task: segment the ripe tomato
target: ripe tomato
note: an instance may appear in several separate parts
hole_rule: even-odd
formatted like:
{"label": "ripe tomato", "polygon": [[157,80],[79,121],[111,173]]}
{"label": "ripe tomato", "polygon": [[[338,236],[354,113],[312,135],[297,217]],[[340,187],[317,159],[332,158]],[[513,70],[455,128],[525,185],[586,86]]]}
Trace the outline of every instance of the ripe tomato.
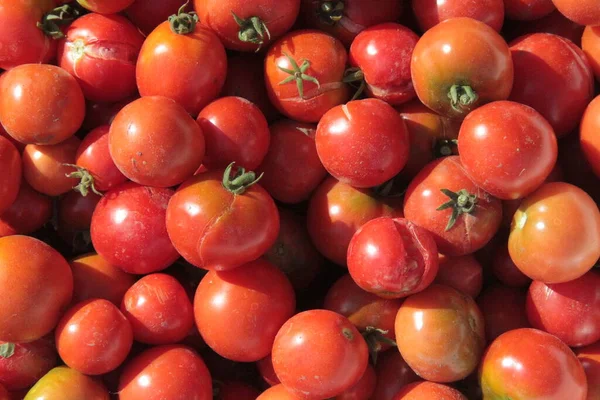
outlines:
{"label": "ripe tomato", "polygon": [[60,316],[71,300],[73,289],[73,283],[72,274],[68,264],[61,254],[48,245],[36,239],[26,236],[15,235],[0,238],[0,288],[3,294],[0,310],[0,318],[3,322],[0,326],[0,340],[14,342],[28,342],[36,340],[49,333],[56,325]]}
{"label": "ripe tomato", "polygon": [[399,352],[395,347],[381,354],[375,367],[377,379],[377,384],[371,400],[392,400],[403,386],[420,379],[404,360]]}
{"label": "ripe tomato", "polygon": [[272,354],[256,362],[256,365],[260,375],[264,382],[270,386],[275,386],[280,384],[280,380],[275,373],[272,361]]}
{"label": "ripe tomato", "polygon": [[514,85],[510,96],[510,100],[530,106],[537,110],[552,126],[557,136],[563,136],[576,128],[587,105],[593,99],[593,90],[594,78],[590,65],[586,60],[583,51],[564,38],[552,34],[538,33],[517,38],[510,43],[515,72]]}
{"label": "ripe tomato", "polygon": [[125,14],[144,35],[147,36],[159,25],[168,19],[169,16],[177,13],[182,4],[181,0],[135,0],[132,4],[124,10]]}
{"label": "ripe tomato", "polygon": [[0,177],[0,214],[3,214],[15,201],[18,197],[22,179],[22,162],[20,153],[12,143],[7,139],[3,137],[0,137],[0,170],[4,171]]}
{"label": "ripe tomato", "polygon": [[[273,366],[278,377],[286,388],[302,398],[309,397],[326,398],[335,397],[356,384],[363,375],[367,367],[368,359],[368,348],[362,336],[353,324],[344,317],[334,312],[326,310],[310,310],[298,314],[289,319],[280,329],[273,345]],[[338,368],[341,364],[345,368]]]}
{"label": "ripe tomato", "polygon": [[277,238],[279,227],[279,217],[275,203],[265,190],[256,183],[256,175],[252,172],[247,172],[242,168],[231,174],[233,163],[225,171],[219,170],[198,174],[180,186],[170,201],[167,209],[166,224],[170,239],[177,250],[187,261],[198,267],[211,270],[228,270],[258,258],[270,248]]}
{"label": "ripe tomato", "polygon": [[424,32],[443,21],[454,18],[461,17],[468,17],[485,23],[499,33],[503,25],[505,12],[505,1],[499,0],[480,0],[472,2],[467,2],[460,0],[452,0],[440,2],[436,0],[412,0],[412,5],[413,11],[420,28]]}
{"label": "ripe tomato", "polygon": [[91,246],[90,227],[93,213],[101,197],[94,193],[89,193],[85,197],[78,192],[72,191],[62,196],[58,199],[57,221],[57,233],[63,239],[65,243],[71,246],[72,250],[76,253],[81,253],[91,251]]}
{"label": "ripe tomato", "polygon": [[74,170],[73,166],[77,150],[81,142],[77,137],[73,136],[62,142],[54,145],[46,145],[28,144],[22,154],[23,164],[23,176],[25,180],[32,188],[41,193],[51,196],[56,196],[68,192],[77,184],[77,180],[69,176]]}
{"label": "ripe tomato", "polygon": [[493,285],[486,288],[477,299],[477,303],[484,317],[485,332],[488,343],[490,343],[502,334],[511,330],[522,328],[527,328],[531,326],[529,322],[525,311],[526,297],[526,291],[516,288],[508,287],[504,285]]}
{"label": "ripe tomato", "polygon": [[130,287],[125,294],[121,304],[121,310],[131,324],[134,338],[138,342],[156,345],[177,343],[182,340],[188,335],[194,324],[194,316],[191,302],[183,286],[172,276],[159,273],[144,276]]}
{"label": "ripe tomato", "polygon": [[14,344],[8,343],[0,343],[1,354],[0,359],[0,384],[10,391],[16,391],[28,388],[34,384],[44,375],[57,364],[58,358],[53,339],[49,336],[27,343]]}
{"label": "ripe tomato", "polygon": [[501,199],[516,199],[524,197],[539,187],[549,175],[557,161],[557,142],[552,126],[533,108],[515,102],[499,101],[482,106],[468,115],[461,126],[458,139],[458,147],[461,162],[466,172],[477,185],[492,195]]}
{"label": "ripe tomato", "polygon": [[459,291],[468,295],[475,299],[481,291],[483,284],[483,269],[481,265],[473,255],[466,255],[454,257],[450,257],[443,255],[439,255],[439,268],[436,276],[434,282],[452,287]]}
{"label": "ripe tomato", "polygon": [[32,233],[41,228],[45,223],[49,221],[52,215],[52,200],[47,196],[41,194],[32,189],[26,182],[22,182],[16,199],[9,208],[0,214],[0,237],[18,234],[27,235]]}
{"label": "ripe tomato", "polygon": [[117,168],[129,179],[139,184],[157,187],[169,187],[177,185],[193,175],[202,162],[205,150],[205,142],[202,130],[180,105],[168,98],[160,96],[147,96],[134,101],[119,111],[110,127],[108,141],[110,154]]}
{"label": "ripe tomato", "polygon": [[[5,130],[1,124],[0,125],[0,135],[11,142],[11,143],[19,152],[20,153],[24,150],[25,144],[22,143],[18,141],[9,135]],[[0,76],[1,78],[1,73]]]}
{"label": "ripe tomato", "polygon": [[531,328],[510,330],[496,339],[488,348],[483,357],[479,372],[479,378],[484,398],[496,399],[501,398],[517,398],[559,400],[569,399],[576,400],[585,400],[587,391],[586,377],[582,366],[570,348],[553,335]]}
{"label": "ripe tomato", "polygon": [[416,382],[405,386],[401,391],[397,393],[393,400],[435,400],[439,399],[450,400],[469,400],[461,392],[451,387],[437,383],[425,381],[427,382]]}
{"label": "ripe tomato", "polygon": [[595,75],[596,79],[600,81],[600,27],[588,26],[584,30],[581,42],[581,45],[584,52],[585,53]]}
{"label": "ripe tomato", "polygon": [[193,117],[197,116],[201,109],[214,99],[219,93],[225,81],[227,66],[227,60],[225,50],[217,36],[205,25],[198,23],[198,19],[195,14],[183,12],[185,5],[180,8],[177,15],[162,23],[148,35],[140,52],[137,63],[136,75],[139,92],[142,96],[163,96],[171,98],[185,108]]}
{"label": "ripe tomato", "polygon": [[128,362],[121,373],[119,387],[119,400],[157,400],[166,398],[176,400],[212,400],[212,385],[210,373],[202,359],[196,352],[187,347],[179,345],[165,345],[154,347],[146,350]]}
{"label": "ripe tomato", "polygon": [[256,169],[265,157],[269,148],[270,138],[268,124],[264,116],[258,107],[246,99],[239,97],[222,97],[208,105],[200,112],[197,121],[202,129],[206,143],[206,151],[202,163],[208,170],[224,168],[232,162],[236,162],[240,166],[252,170]]}
{"label": "ripe tomato", "polygon": [[86,9],[94,13],[107,14],[115,14],[122,11],[132,4],[135,0],[112,0],[108,2],[101,0],[76,0],[80,5]]}
{"label": "ripe tomato", "polygon": [[502,37],[492,28],[482,22],[469,18],[462,17],[447,20],[433,27],[422,36],[414,49],[411,66],[412,79],[418,97],[425,105],[444,116],[460,118],[465,116],[471,111],[484,104],[494,101],[508,99],[513,83],[513,64],[508,46]]}
{"label": "ripe tomato", "polygon": [[498,231],[501,221],[501,202],[478,187],[468,176],[460,161],[458,156],[450,156],[432,162],[425,167],[411,182],[406,192],[404,200],[404,213],[406,218],[430,231],[433,235],[440,253],[451,256],[458,256],[472,253],[482,248],[494,235]]}
{"label": "ripe tomato", "polygon": [[179,256],[169,239],[166,228],[165,219],[167,205],[173,193],[170,189],[146,187],[130,182],[121,185],[106,193],[99,202],[93,214],[91,224],[91,237],[95,249],[106,261],[121,268],[126,272],[136,274],[146,274],[159,271],[171,265]]}
{"label": "ripe tomato", "polygon": [[546,184],[525,199],[514,216],[508,243],[510,255],[516,266],[526,275],[533,279],[548,283],[559,283],[573,280],[583,275],[592,268],[600,256],[600,213],[592,198],[579,188],[567,183],[556,182]]}
{"label": "ripe tomato", "polygon": [[587,400],[592,400],[598,398],[600,395],[600,342],[595,342],[597,343],[576,349],[575,352],[585,371],[587,377],[588,389]]}
{"label": "ripe tomato", "polygon": [[52,399],[71,400],[79,400],[83,399],[90,400],[109,400],[110,396],[107,390],[99,380],[88,376],[66,366],[59,366],[51,370],[38,381],[27,393],[24,400]]}
{"label": "ripe tomato", "polygon": [[438,256],[437,247],[431,234],[425,229],[403,218],[380,217],[366,223],[354,234],[348,248],[347,262],[350,275],[357,285],[364,290],[385,298],[401,298],[420,291],[424,289],[432,283],[438,271]]}
{"label": "ripe tomato", "polygon": [[342,82],[347,60],[347,53],[340,41],[320,31],[312,30],[296,30],[282,37],[271,46],[265,58],[265,78],[268,95],[274,106],[283,114],[292,119],[304,122],[318,122],[325,113],[334,106],[345,103],[349,97],[349,87]]}
{"label": "ripe tomato", "polygon": [[506,242],[499,246],[494,253],[492,264],[491,263],[492,272],[496,279],[506,286],[515,287],[528,287],[532,280],[522,272],[519,269],[511,259]]}
{"label": "ripe tomato", "polygon": [[241,382],[231,381],[227,381],[219,383],[215,382],[216,386],[214,392],[217,394],[214,396],[214,400],[255,400],[261,393],[253,387]]}
{"label": "ripe tomato", "polygon": [[581,25],[577,24],[563,16],[559,11],[555,10],[546,16],[542,18],[518,24],[510,31],[506,32],[511,34],[506,36],[511,39],[530,33],[548,33],[557,35],[568,39],[576,45],[581,47],[581,39],[585,27]]}
{"label": "ripe tomato", "polygon": [[258,396],[256,400],[300,400],[300,398],[287,389],[283,384],[279,384],[269,388]]}
{"label": "ripe tomato", "polygon": [[578,1],[570,0],[552,0],[557,10],[569,19],[580,25],[600,25],[600,3],[594,0],[582,0]]}
{"label": "ripe tomato", "polygon": [[339,181],[360,188],[373,187],[384,183],[397,175],[407,162],[409,153],[409,139],[408,132],[399,114],[389,105],[383,101],[376,99],[355,100],[343,105],[336,106],[325,113],[318,124],[315,138],[318,155],[326,170]]}
{"label": "ripe tomato", "polygon": [[265,174],[261,181],[261,185],[277,200],[284,203],[298,203],[308,199],[310,195],[323,180],[327,174],[318,155],[315,141],[316,125],[284,119],[273,123],[270,127],[270,144],[267,154],[256,172]]}
{"label": "ripe tomato", "polygon": [[10,136],[23,143],[46,145],[57,144],[72,136],[79,128],[83,121],[85,113],[85,102],[81,88],[73,76],[64,70],[56,66],[44,64],[25,64],[14,68],[3,74],[0,83],[0,122]]}
{"label": "ripe tomato", "polygon": [[600,96],[598,96],[588,105],[580,124],[580,135],[581,149],[585,157],[596,176],[600,176],[600,141],[597,137],[596,133],[600,127]]}
{"label": "ripe tomato", "polygon": [[504,0],[504,4],[506,17],[513,20],[526,21],[537,20],[550,14],[556,9],[552,1],[553,0]]}
{"label": "ripe tomato", "polygon": [[370,400],[373,393],[375,389],[376,383],[376,375],[374,370],[371,365],[367,365],[367,369],[365,371],[363,375],[357,383],[339,395],[333,398],[335,400]]}

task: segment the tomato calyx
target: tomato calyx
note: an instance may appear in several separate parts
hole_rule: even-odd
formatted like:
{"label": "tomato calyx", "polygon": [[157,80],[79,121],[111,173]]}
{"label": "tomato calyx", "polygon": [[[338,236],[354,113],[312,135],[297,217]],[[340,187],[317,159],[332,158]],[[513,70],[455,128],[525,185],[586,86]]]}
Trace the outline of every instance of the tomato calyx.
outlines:
{"label": "tomato calyx", "polygon": [[169,15],[168,21],[170,25],[170,28],[173,33],[182,35],[190,33],[194,31],[196,24],[200,21],[196,13],[192,11],[186,14],[185,9],[189,4],[189,0],[179,8],[177,14]]}
{"label": "tomato calyx", "polygon": [[256,52],[260,51],[265,41],[265,34],[268,40],[272,39],[270,33],[264,21],[257,17],[256,16],[245,19],[241,18],[231,11],[233,17],[236,23],[239,25],[240,29],[238,33],[238,37],[240,41],[245,42],[253,43],[258,45]]}
{"label": "tomato calyx", "polygon": [[315,84],[320,88],[320,83],[316,78],[305,73],[310,67],[310,61],[306,59],[303,60],[301,65],[299,66],[297,62],[288,54],[284,52],[284,56],[287,58],[293,69],[289,69],[278,66],[280,70],[290,75],[279,83],[279,85],[287,84],[295,80],[297,86],[298,92],[301,98],[304,99],[304,81],[309,81]]}
{"label": "tomato calyx", "polygon": [[457,149],[458,143],[458,139],[440,139],[435,142],[433,149],[433,153],[435,158],[440,158],[448,156],[455,154],[455,150]]}
{"label": "tomato calyx", "polygon": [[473,214],[478,199],[476,195],[471,194],[465,189],[461,189],[460,191],[456,192],[446,189],[440,189],[442,193],[443,193],[451,199],[448,202],[444,203],[437,208],[437,211],[441,211],[446,209],[451,208],[452,212],[447,225],[444,231],[449,231],[455,224],[459,216],[463,214]]}
{"label": "tomato calyx", "polygon": [[66,177],[74,179],[79,179],[80,181],[73,189],[78,192],[84,197],[88,194],[90,189],[94,193],[100,196],[104,195],[96,189],[94,179],[90,172],[86,169],[80,166],[73,164],[62,164],[65,166],[72,167],[76,169],[74,172],[66,174]]}
{"label": "tomato calyx", "polygon": [[351,99],[352,100],[356,100],[363,92],[366,86],[366,82],[365,80],[363,71],[359,68],[348,68],[344,73],[344,77],[342,81],[348,84],[357,90]]}
{"label": "tomato calyx", "polygon": [[318,14],[322,21],[328,25],[334,25],[338,22],[343,18],[343,13],[345,6],[343,1],[326,1],[321,4],[319,9]]}
{"label": "tomato calyx", "polygon": [[467,107],[474,103],[478,100],[478,96],[471,86],[467,85],[460,85],[456,84],[452,85],[448,93],[448,97],[451,103],[451,107],[456,111],[460,112],[462,107]]}
{"label": "tomato calyx", "polygon": [[55,8],[43,15],[42,20],[37,23],[37,27],[43,31],[48,36],[56,40],[64,38],[65,36],[60,27],[70,23],[82,15],[82,9],[68,4],[65,4]]}
{"label": "tomato calyx", "polygon": [[251,171],[246,172],[245,168],[241,167],[237,169],[236,173],[235,173],[232,178],[231,173],[235,162],[230,163],[225,170],[223,177],[222,184],[225,189],[236,195],[243,194],[248,188],[256,183],[263,177],[264,173],[257,177],[256,176],[255,172]]}
{"label": "tomato calyx", "polygon": [[0,358],[6,359],[11,357],[14,355],[15,349],[15,344],[13,343],[7,342],[0,345]]}
{"label": "tomato calyx", "polygon": [[394,347],[398,347],[395,341],[385,336],[388,332],[387,330],[383,330],[372,326],[368,326],[361,333],[366,342],[368,346],[370,357],[374,366],[377,364],[378,355],[382,348],[382,344],[388,345]]}

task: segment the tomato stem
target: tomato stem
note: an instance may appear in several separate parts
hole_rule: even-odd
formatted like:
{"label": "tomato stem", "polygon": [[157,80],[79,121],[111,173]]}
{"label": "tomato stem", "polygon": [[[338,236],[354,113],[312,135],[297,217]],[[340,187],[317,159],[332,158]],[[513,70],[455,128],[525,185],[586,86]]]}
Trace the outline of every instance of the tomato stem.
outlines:
{"label": "tomato stem", "polygon": [[270,33],[265,23],[258,17],[251,17],[244,20],[231,11],[234,19],[240,28],[238,35],[239,41],[253,43],[258,45],[256,52],[260,51],[265,41],[265,34],[269,41],[271,38]]}
{"label": "tomato stem", "polygon": [[448,156],[454,154],[458,144],[458,139],[442,139],[436,141],[434,145],[433,153],[435,158],[439,158]]}
{"label": "tomato stem", "polygon": [[387,330],[383,330],[372,326],[367,326],[362,334],[368,346],[370,356],[374,366],[377,364],[378,353],[380,352],[383,344],[389,345],[393,347],[398,347],[395,341],[385,336],[388,332]]}
{"label": "tomato stem", "polygon": [[316,78],[309,75],[305,73],[310,67],[310,61],[305,59],[300,66],[298,64],[290,55],[284,52],[284,55],[288,60],[292,67],[292,69],[289,69],[278,66],[280,70],[290,75],[279,83],[279,85],[287,84],[295,80],[297,86],[298,92],[301,98],[304,99],[304,81],[309,81],[315,84],[320,88],[320,83]]}
{"label": "tomato stem", "polygon": [[324,1],[321,5],[318,11],[319,16],[323,22],[329,25],[334,25],[338,22],[343,18],[343,12],[345,7],[343,1]]}
{"label": "tomato stem", "polygon": [[73,164],[63,164],[63,166],[74,167],[76,171],[66,174],[66,177],[75,179],[79,179],[80,181],[73,189],[78,192],[85,197],[89,192],[89,188],[94,193],[100,196],[104,195],[96,189],[95,185],[95,181],[93,177],[90,172],[86,169],[80,166]]}
{"label": "tomato stem", "polygon": [[48,36],[56,40],[64,38],[65,36],[60,27],[70,23],[79,17],[82,13],[82,8],[67,4],[65,4],[55,8],[43,15],[41,22],[37,22],[37,27],[43,31]]}
{"label": "tomato stem", "polygon": [[177,14],[169,15],[168,21],[172,32],[178,34],[187,34],[193,32],[197,23],[200,21],[196,13],[192,11],[186,14],[185,9],[189,4],[189,0],[178,9]]}
{"label": "tomato stem", "polygon": [[473,214],[478,199],[476,195],[470,194],[467,190],[463,189],[457,192],[446,189],[441,189],[441,192],[450,198],[449,201],[439,206],[437,209],[439,211],[451,208],[452,210],[451,216],[445,229],[447,231],[451,229],[455,224],[459,216],[463,214]]}
{"label": "tomato stem", "polygon": [[232,178],[231,173],[235,162],[228,165],[224,172],[222,184],[224,188],[236,195],[244,193],[248,188],[256,183],[263,177],[264,173],[257,177],[255,173],[251,171],[247,172],[243,167],[238,168],[234,176]]}
{"label": "tomato stem", "polygon": [[458,85],[454,84],[450,89],[448,93],[448,98],[450,99],[452,108],[456,111],[461,112],[461,107],[467,107],[474,103],[478,100],[478,95],[470,86],[466,85]]}
{"label": "tomato stem", "polygon": [[351,99],[352,100],[356,100],[363,92],[366,86],[366,82],[365,80],[363,71],[359,68],[348,68],[344,73],[344,77],[342,81],[349,84],[357,90]]}
{"label": "tomato stem", "polygon": [[6,359],[11,357],[14,355],[15,349],[15,344],[13,343],[8,342],[0,345],[0,358]]}

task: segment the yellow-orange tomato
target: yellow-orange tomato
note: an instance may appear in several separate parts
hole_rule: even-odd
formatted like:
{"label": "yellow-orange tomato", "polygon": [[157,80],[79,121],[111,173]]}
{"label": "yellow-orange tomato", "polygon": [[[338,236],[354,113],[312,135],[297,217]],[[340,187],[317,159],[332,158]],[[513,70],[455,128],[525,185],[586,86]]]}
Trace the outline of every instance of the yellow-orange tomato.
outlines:
{"label": "yellow-orange tomato", "polygon": [[[600,135],[598,135],[600,128],[600,96],[598,96],[588,105],[580,124],[580,137],[581,149],[584,155],[596,176],[600,177]],[[600,39],[599,41],[599,50],[600,48]]]}
{"label": "yellow-orange tomato", "polygon": [[591,65],[597,80],[600,81],[600,26],[587,26],[583,33],[581,45],[583,50],[587,57],[587,58]]}

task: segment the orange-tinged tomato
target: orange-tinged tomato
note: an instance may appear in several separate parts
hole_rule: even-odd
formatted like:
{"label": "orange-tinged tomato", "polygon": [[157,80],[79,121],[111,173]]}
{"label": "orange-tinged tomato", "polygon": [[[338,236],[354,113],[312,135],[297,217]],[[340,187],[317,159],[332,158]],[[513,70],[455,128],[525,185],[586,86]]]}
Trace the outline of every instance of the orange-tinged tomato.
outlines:
{"label": "orange-tinged tomato", "polygon": [[60,366],[51,370],[38,381],[30,390],[23,400],[59,400],[109,400],[110,398],[108,391],[99,381],[65,366]]}
{"label": "orange-tinged tomato", "polygon": [[582,38],[581,45],[583,50],[586,55],[589,62],[594,72],[596,80],[600,81],[600,26],[587,26],[584,31]]}
{"label": "orange-tinged tomato", "polygon": [[600,399],[600,341],[591,345],[579,348],[575,352],[581,363],[587,376],[588,390],[587,400],[593,400]]}

